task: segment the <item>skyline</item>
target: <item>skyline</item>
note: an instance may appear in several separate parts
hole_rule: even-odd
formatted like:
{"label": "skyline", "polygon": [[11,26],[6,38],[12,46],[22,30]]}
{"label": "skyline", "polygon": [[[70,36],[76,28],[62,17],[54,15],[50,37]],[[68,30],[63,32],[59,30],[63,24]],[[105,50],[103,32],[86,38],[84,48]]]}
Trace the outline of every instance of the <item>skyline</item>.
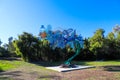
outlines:
{"label": "skyline", "polygon": [[85,1],[77,0],[0,0],[0,28],[1,26],[0,33],[0,38],[3,43],[7,43],[10,36],[13,36],[13,38],[17,38],[17,34],[18,35],[22,34],[22,32],[26,32],[31,33],[36,36],[38,36],[40,27],[41,25],[45,25],[46,26],[50,24],[52,26],[53,30],[57,30],[58,29],[62,30],[70,28],[76,29],[77,33],[82,35],[84,37],[91,37],[97,29],[101,28],[105,30],[105,34],[107,34],[112,31],[112,29],[116,24],[120,24],[120,15],[119,17],[120,11],[119,12],[120,6],[119,4],[120,2],[119,0],[104,1],[104,0],[97,1],[95,0],[83,0]]}

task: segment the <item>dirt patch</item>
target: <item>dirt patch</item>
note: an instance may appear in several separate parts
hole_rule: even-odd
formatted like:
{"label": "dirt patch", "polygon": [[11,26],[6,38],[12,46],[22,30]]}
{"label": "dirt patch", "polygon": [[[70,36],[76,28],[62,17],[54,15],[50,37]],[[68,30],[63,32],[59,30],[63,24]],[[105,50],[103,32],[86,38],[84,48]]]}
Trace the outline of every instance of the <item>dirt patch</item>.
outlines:
{"label": "dirt patch", "polygon": [[13,61],[14,60],[21,61],[21,58],[11,57],[0,57],[0,60],[6,60]]}
{"label": "dirt patch", "polygon": [[86,70],[79,70],[65,73],[66,76],[68,80],[117,80],[115,79],[114,78],[114,73],[106,71],[99,70],[99,69],[94,70],[88,69],[84,69]]}

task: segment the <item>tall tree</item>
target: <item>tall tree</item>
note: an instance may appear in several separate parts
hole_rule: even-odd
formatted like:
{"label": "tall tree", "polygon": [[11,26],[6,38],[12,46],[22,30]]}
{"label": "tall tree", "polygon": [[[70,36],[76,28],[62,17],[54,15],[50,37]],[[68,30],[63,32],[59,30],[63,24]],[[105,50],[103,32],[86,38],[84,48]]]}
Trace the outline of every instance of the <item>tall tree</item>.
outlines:
{"label": "tall tree", "polygon": [[117,53],[116,51],[117,54],[116,55],[119,60],[120,58],[120,32],[118,32],[116,38],[116,47],[117,51],[116,49]]}
{"label": "tall tree", "polygon": [[19,40],[14,41],[14,47],[16,48],[16,52],[20,54],[21,54],[21,55],[23,59],[23,60],[28,61],[30,60],[31,53],[31,49],[30,48],[32,44],[32,40],[33,38],[32,34],[30,34],[26,32],[22,33],[24,34],[18,36]]}
{"label": "tall tree", "polygon": [[23,60],[26,61],[31,61],[37,59],[40,55],[37,54],[40,53],[39,50],[41,47],[39,45],[40,42],[39,41],[36,37],[29,33],[25,32],[22,32],[24,33],[18,36],[18,40],[14,40],[13,44],[14,43],[15,50],[16,48],[16,53],[22,56]]}
{"label": "tall tree", "polygon": [[104,52],[106,59],[115,59],[116,49],[115,36],[113,32],[109,32],[111,33],[107,33],[109,34],[107,35],[105,40],[104,47],[105,51]]}
{"label": "tall tree", "polygon": [[103,54],[102,53],[104,49],[103,50],[104,42],[104,35],[105,31],[102,29],[98,29],[97,31],[96,29],[95,35],[94,33],[93,37],[90,38],[90,50],[95,54],[97,59],[102,58]]}
{"label": "tall tree", "polygon": [[120,25],[117,24],[113,29],[114,33],[116,33],[116,56],[119,60],[120,58]]}

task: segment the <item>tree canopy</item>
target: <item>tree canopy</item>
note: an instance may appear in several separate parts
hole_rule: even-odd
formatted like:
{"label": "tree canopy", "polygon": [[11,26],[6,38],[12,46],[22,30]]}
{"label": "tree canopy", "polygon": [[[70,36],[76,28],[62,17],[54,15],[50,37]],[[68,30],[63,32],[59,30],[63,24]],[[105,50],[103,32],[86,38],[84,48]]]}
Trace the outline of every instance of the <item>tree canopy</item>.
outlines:
{"label": "tree canopy", "polygon": [[[0,48],[0,57],[13,56],[21,56],[24,61],[56,61],[60,61],[68,59],[68,57],[72,56],[74,54],[74,50],[68,46],[67,46],[64,48],[58,48],[52,49],[50,45],[48,40],[44,39],[45,40],[39,40],[39,38],[30,33],[26,32],[24,32],[17,37],[19,38],[14,40],[13,37],[9,37],[8,39],[9,43],[7,44],[3,44]],[[84,46],[80,53],[74,60],[105,60],[120,59],[120,27],[118,26],[116,27],[114,27],[114,32],[112,32],[112,31],[105,36],[105,34],[104,36],[105,30],[103,29],[97,29],[92,37],[86,38],[84,40]],[[2,44],[2,41],[0,39],[0,45]]]}

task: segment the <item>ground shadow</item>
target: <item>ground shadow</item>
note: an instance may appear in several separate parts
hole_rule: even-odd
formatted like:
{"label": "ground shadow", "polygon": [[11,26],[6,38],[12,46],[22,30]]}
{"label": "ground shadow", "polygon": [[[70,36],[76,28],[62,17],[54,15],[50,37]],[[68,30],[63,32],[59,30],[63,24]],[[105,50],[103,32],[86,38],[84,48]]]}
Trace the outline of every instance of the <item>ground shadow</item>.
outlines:
{"label": "ground shadow", "polygon": [[47,67],[52,66],[59,66],[59,65],[63,63],[61,62],[47,62],[43,61],[39,61],[37,62],[31,62],[29,63],[35,64],[39,66]]}
{"label": "ground shadow", "polygon": [[[37,62],[31,62],[29,63],[35,64],[39,66],[47,67],[56,66],[60,66],[60,65],[65,63],[63,61],[59,62],[50,62],[41,61]],[[82,61],[80,62],[73,61],[72,63],[71,61],[71,64],[80,65],[87,65],[84,60],[82,63]]]}
{"label": "ground shadow", "polygon": [[0,80],[13,80],[11,78],[7,77],[0,77]]}
{"label": "ground shadow", "polygon": [[0,57],[0,60],[6,60],[13,61],[18,60],[16,61],[21,61],[21,58],[19,57]]}
{"label": "ground shadow", "polygon": [[54,75],[49,75],[45,76],[42,76],[37,79],[41,79],[39,80],[43,79],[47,80],[46,79],[52,80],[50,79],[61,80],[61,77],[59,76],[54,76],[56,75],[52,76]]}
{"label": "ground shadow", "polygon": [[117,66],[111,66],[113,65],[109,66],[111,65],[107,66],[102,66],[102,69],[106,71],[115,72],[120,72],[120,66],[115,65]]}
{"label": "ground shadow", "polygon": [[3,70],[0,66],[0,72],[3,72]]}
{"label": "ground shadow", "polygon": [[18,76],[22,76],[19,74],[23,72],[20,71],[12,71],[8,72],[0,72],[0,77],[4,75],[9,76],[15,76],[13,77]]}

